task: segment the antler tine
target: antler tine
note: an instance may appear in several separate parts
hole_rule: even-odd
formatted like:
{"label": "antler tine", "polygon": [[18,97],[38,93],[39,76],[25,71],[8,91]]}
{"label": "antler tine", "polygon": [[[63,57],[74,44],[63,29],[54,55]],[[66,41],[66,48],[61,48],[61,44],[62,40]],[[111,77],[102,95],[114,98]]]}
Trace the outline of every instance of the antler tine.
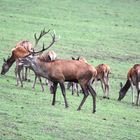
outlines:
{"label": "antler tine", "polygon": [[36,47],[39,41],[45,34],[49,33],[50,29],[47,31],[46,32],[44,27],[43,31],[42,29],[38,38],[37,37],[36,33],[34,34],[35,42],[35,47]]}
{"label": "antler tine", "polygon": [[[45,44],[43,42],[43,46],[42,50],[35,52],[34,50],[33,54],[41,53],[42,52],[50,48],[54,43],[58,41],[58,39],[56,39],[56,34],[54,30],[52,34],[51,32],[50,34],[52,38],[52,40],[48,47],[45,48]],[[45,33],[47,32],[44,32],[44,29],[41,33],[42,36],[44,33],[47,34]],[[49,31],[48,30],[48,32],[49,32]]]}
{"label": "antler tine", "polygon": [[54,43],[58,41],[58,39],[56,39],[56,34],[54,29],[52,34],[51,32],[50,34],[52,38],[52,41],[48,47],[44,49],[46,50],[50,48]]}

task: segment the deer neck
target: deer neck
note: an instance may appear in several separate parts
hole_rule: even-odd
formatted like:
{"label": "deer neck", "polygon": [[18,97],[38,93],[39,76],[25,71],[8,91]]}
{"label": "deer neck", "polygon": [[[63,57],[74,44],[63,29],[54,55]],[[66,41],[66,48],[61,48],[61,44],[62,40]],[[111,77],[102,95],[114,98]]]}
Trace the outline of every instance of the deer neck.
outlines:
{"label": "deer neck", "polygon": [[11,65],[12,66],[15,61],[15,59],[12,54],[11,56],[7,61],[7,63],[10,69]]}
{"label": "deer neck", "polygon": [[38,58],[36,58],[32,61],[31,65],[32,69],[36,74],[41,76],[45,78],[48,78],[48,73],[47,66],[47,62],[42,61]]}
{"label": "deer neck", "polygon": [[123,97],[122,97],[123,99],[126,94],[131,85],[129,80],[127,80],[125,84],[121,89],[120,92],[123,93]]}

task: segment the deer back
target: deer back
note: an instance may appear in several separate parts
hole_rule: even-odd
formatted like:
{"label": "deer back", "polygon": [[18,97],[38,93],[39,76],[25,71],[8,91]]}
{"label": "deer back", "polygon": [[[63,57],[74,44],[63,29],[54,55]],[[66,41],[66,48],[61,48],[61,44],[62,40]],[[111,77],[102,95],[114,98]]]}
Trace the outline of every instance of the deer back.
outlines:
{"label": "deer back", "polygon": [[53,51],[51,51],[45,52],[47,51],[43,52],[39,57],[41,57],[39,58],[47,62],[50,61],[55,60],[57,58],[57,54]]}
{"label": "deer back", "polygon": [[[36,69],[40,69],[38,74],[43,75],[43,77],[49,78],[50,80],[63,81],[77,81],[81,80],[90,81],[88,80],[96,76],[96,69],[94,68],[90,65],[86,63],[81,61],[69,60],[57,60],[46,62],[41,59],[39,57],[32,63],[36,63]],[[34,70],[36,71],[38,70]]]}
{"label": "deer back", "polygon": [[128,80],[134,84],[132,85],[136,85],[138,81],[139,83],[140,81],[140,64],[137,64],[135,65],[131,68],[129,70],[127,76]]}
{"label": "deer back", "polygon": [[21,58],[28,55],[28,53],[29,55],[32,50],[33,50],[32,43],[28,41],[21,41],[17,43],[15,48],[12,49],[12,55],[13,55],[15,59]]}
{"label": "deer back", "polygon": [[110,67],[106,64],[100,64],[96,67],[97,73],[97,75],[98,79],[102,78],[106,75],[107,76],[110,72]]}

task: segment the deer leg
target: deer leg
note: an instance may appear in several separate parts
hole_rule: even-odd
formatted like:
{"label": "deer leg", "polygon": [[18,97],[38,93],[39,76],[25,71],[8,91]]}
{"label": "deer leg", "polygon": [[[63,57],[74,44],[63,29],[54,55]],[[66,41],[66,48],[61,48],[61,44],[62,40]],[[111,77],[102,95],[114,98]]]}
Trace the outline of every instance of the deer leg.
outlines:
{"label": "deer leg", "polygon": [[58,83],[52,83],[53,85],[52,91],[53,95],[52,105],[55,105],[56,96],[56,92]]}
{"label": "deer leg", "polygon": [[53,82],[49,80],[47,80],[48,82],[48,88],[50,89],[50,93],[53,94]]}
{"label": "deer leg", "polygon": [[34,91],[36,82],[37,77],[36,73],[35,75],[35,79],[33,83],[32,88]]}
{"label": "deer leg", "polygon": [[131,84],[132,96],[132,104],[136,103],[135,102],[135,97],[134,88],[135,88],[131,82]]}
{"label": "deer leg", "polygon": [[24,78],[25,82],[27,79],[27,72],[28,68],[26,66],[25,68],[25,73]]}
{"label": "deer leg", "polygon": [[61,88],[62,93],[64,100],[66,109],[68,107],[68,103],[67,102],[65,89],[64,83],[59,83]]}
{"label": "deer leg", "polygon": [[88,88],[88,89],[92,96],[93,100],[93,113],[97,112],[96,111],[96,92],[95,91],[89,83]]}
{"label": "deer leg", "polygon": [[68,82],[67,85],[67,89],[69,90],[71,86],[71,82]]}
{"label": "deer leg", "polygon": [[24,73],[24,66],[22,69],[22,80],[25,80]]}
{"label": "deer leg", "polygon": [[104,77],[103,80],[105,91],[105,95],[108,100],[109,98],[109,88],[108,77]]}
{"label": "deer leg", "polygon": [[42,90],[43,93],[44,89],[42,81],[40,76],[38,76],[38,80],[39,79]]}
{"label": "deer leg", "polygon": [[81,86],[81,87],[83,91],[84,96],[77,110],[81,110],[81,108],[87,98],[89,94],[86,86],[82,85]]}
{"label": "deer leg", "polygon": [[16,83],[17,81],[16,86],[20,85],[19,84],[19,81],[17,73],[17,67],[16,66],[15,71]]}
{"label": "deer leg", "polygon": [[[25,68],[25,80],[28,80],[29,83],[30,80],[30,69],[26,67]],[[27,79],[27,77],[28,77],[28,78]]]}
{"label": "deer leg", "polygon": [[138,107],[140,100],[140,91],[137,91],[137,99],[136,104]]}
{"label": "deer leg", "polygon": [[78,89],[78,83],[76,83],[77,95],[78,96],[79,96]]}
{"label": "deer leg", "polygon": [[20,82],[21,86],[22,88],[23,86],[23,82],[21,81],[23,81],[20,74],[23,69],[23,66],[18,66],[17,71],[18,78]]}
{"label": "deer leg", "polygon": [[103,92],[104,93],[103,98],[106,98],[105,91],[105,87],[103,86],[105,86],[103,81],[101,79],[101,85]]}
{"label": "deer leg", "polygon": [[72,84],[72,95],[74,95],[74,82],[70,83]]}
{"label": "deer leg", "polygon": [[92,81],[93,86],[96,91],[96,89],[98,80],[96,79]]}
{"label": "deer leg", "polygon": [[17,87],[19,84],[19,80],[21,84],[21,87],[23,87],[22,79],[20,74],[23,68],[23,66],[20,66],[16,65],[15,72],[17,84],[16,83]]}

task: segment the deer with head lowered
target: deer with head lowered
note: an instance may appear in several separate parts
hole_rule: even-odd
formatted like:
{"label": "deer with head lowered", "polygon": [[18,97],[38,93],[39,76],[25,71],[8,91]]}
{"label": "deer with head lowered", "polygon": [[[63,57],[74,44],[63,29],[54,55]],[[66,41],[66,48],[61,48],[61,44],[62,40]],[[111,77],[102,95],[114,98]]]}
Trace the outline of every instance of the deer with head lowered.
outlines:
{"label": "deer with head lowered", "polygon": [[[35,53],[35,56],[35,57],[39,57],[41,60],[46,61],[51,61],[55,59],[56,59],[57,55],[54,51],[43,52],[46,51],[44,50],[41,52],[39,52]],[[27,68],[31,69],[33,68],[29,66],[29,65],[21,63],[19,63],[17,67],[18,75],[21,86],[23,86],[23,83],[21,79],[21,75],[20,74],[23,67],[27,67]],[[45,35],[49,33],[50,29],[46,32],[45,29],[41,31],[39,36],[37,38],[36,32],[34,35],[35,40],[35,44],[34,48],[36,47],[40,39]],[[42,84],[41,76],[37,75],[36,74],[35,72],[35,79],[33,83],[32,89],[34,90],[37,78],[39,79],[42,90],[43,91],[44,91],[43,82]],[[49,87],[51,86],[51,82],[49,81],[47,81]],[[33,54],[32,52],[28,50],[29,54],[30,57],[30,54]],[[52,44],[54,43],[50,44],[50,47]],[[34,53],[34,50],[33,51]]]}
{"label": "deer with head lowered", "polygon": [[[6,59],[8,60],[4,59],[3,58],[4,62],[2,66],[1,74],[4,75],[8,72],[10,68],[13,64],[15,61],[16,63],[16,67],[18,64],[18,59],[23,57],[29,54],[29,50],[30,51],[33,49],[32,44],[31,42],[27,41],[21,41],[17,43],[15,47],[15,48],[12,49],[12,53],[11,56],[10,56]],[[22,75],[22,76],[26,81],[27,77],[27,70],[26,68],[25,77]]]}
{"label": "deer with head lowered", "polygon": [[80,110],[85,101],[90,93],[91,93],[93,101],[93,114],[96,110],[96,94],[95,90],[94,90],[91,85],[94,78],[95,79],[97,73],[96,69],[89,64],[86,63],[82,61],[68,60],[59,60],[59,59],[47,62],[46,62],[38,57],[35,56],[35,54],[37,54],[46,50],[49,48],[57,41],[56,36],[55,34],[52,35],[52,40],[51,44],[47,47],[45,48],[43,44],[43,49],[37,52],[33,51],[31,55],[21,59],[21,63],[24,64],[29,65],[37,75],[41,76],[48,79],[49,80],[53,83],[52,90],[53,96],[52,105],[55,105],[56,95],[57,86],[59,83],[62,93],[64,99],[65,107],[68,107],[68,103],[66,97],[64,81],[78,82],[80,85],[83,91],[83,94],[84,96],[77,110]]}
{"label": "deer with head lowered", "polygon": [[[32,43],[28,41],[22,41],[17,43],[15,48],[12,49],[12,55],[10,57],[9,56],[7,60],[4,59],[4,62],[2,66],[1,74],[4,75],[8,72],[10,68],[13,64],[15,61],[16,63],[16,67],[15,72],[17,83],[18,86],[20,80],[21,85],[22,87],[23,85],[21,81],[24,79],[27,80],[27,68],[29,67],[24,67],[26,68],[25,75],[25,77],[22,73],[22,79],[19,79],[18,74],[19,70],[18,69],[24,73],[23,69],[25,68],[21,66],[20,67],[19,69],[19,59],[24,57],[30,54],[30,52],[34,51],[33,50]],[[34,35],[36,39],[35,46],[36,48],[36,44],[37,46],[39,40],[43,35],[47,34],[50,30],[49,29],[46,33],[45,29],[43,30],[42,30],[40,35],[37,39],[36,34]]]}
{"label": "deer with head lowered", "polygon": [[130,87],[132,88],[132,104],[136,103],[135,102],[135,99],[134,88],[136,88],[137,96],[136,105],[139,105],[140,103],[140,64],[136,64],[131,68],[129,70],[127,76],[127,80],[124,86],[123,86],[121,82],[120,84],[121,88],[119,92],[119,96],[118,100],[121,101],[125,96],[127,92]]}

